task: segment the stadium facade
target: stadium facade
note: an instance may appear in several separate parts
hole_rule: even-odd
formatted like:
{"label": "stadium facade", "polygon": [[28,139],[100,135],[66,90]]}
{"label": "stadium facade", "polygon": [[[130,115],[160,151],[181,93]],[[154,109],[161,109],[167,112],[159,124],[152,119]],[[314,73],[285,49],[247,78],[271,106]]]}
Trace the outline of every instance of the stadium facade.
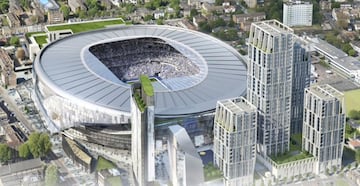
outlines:
{"label": "stadium facade", "polygon": [[36,105],[42,115],[49,130],[53,133],[62,132],[87,147],[92,144],[108,148],[120,149],[130,151],[132,144],[131,103],[131,86],[141,73],[147,75],[153,80],[155,113],[155,143],[161,141],[166,144],[162,137],[169,134],[169,125],[180,125],[186,130],[196,147],[212,143],[214,111],[218,100],[241,96],[246,93],[246,65],[236,50],[223,42],[208,35],[194,31],[175,27],[152,25],[135,25],[133,26],[121,26],[73,35],[56,41],[46,46],[36,58],[34,63],[33,81],[35,86],[33,96]]}

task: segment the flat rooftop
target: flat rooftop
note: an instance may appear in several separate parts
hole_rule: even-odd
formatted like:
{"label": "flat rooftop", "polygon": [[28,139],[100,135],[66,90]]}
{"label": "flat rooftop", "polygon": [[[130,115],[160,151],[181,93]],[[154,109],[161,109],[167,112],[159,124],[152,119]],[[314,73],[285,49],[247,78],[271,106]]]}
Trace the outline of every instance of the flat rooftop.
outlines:
{"label": "flat rooftop", "polygon": [[272,35],[279,35],[285,33],[294,33],[293,29],[292,29],[286,25],[276,20],[266,20],[268,21],[264,21],[253,23],[257,28],[261,28],[260,29],[270,33]]}
{"label": "flat rooftop", "polygon": [[244,98],[243,97],[239,97],[239,98],[228,99],[219,101],[219,103],[225,107],[231,112],[236,114],[239,113],[248,112],[252,112],[257,109],[256,108],[256,107],[249,102]]}
{"label": "flat rooftop", "polygon": [[322,99],[332,99],[334,98],[343,99],[341,98],[345,95],[339,91],[331,86],[327,84],[323,84],[325,85],[317,85],[309,87],[308,90],[313,94],[321,98]]}

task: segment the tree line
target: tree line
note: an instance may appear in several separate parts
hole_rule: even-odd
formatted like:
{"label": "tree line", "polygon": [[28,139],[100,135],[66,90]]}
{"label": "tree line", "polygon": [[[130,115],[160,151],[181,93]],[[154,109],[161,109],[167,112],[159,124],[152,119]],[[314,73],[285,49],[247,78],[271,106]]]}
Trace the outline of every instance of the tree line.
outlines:
{"label": "tree line", "polygon": [[37,158],[46,156],[51,150],[52,146],[49,135],[45,133],[41,133],[37,132],[33,133],[29,136],[27,141],[19,146],[17,152],[16,151],[5,144],[0,144],[0,162],[3,163],[8,161],[12,159],[15,154],[13,153],[17,153],[19,157],[26,159],[33,158]]}

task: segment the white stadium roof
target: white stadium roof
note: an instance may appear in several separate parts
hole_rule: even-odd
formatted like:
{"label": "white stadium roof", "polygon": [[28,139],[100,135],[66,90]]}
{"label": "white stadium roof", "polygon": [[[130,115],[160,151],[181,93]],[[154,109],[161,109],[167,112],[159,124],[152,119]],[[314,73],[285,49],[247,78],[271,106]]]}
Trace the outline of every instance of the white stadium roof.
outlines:
{"label": "white stadium roof", "polygon": [[[177,115],[186,115],[214,110],[217,101],[229,98],[240,96],[246,94],[246,67],[245,63],[235,49],[219,40],[205,34],[176,27],[152,25],[135,25],[133,26],[122,26],[78,34],[59,40],[50,44],[41,51],[34,64],[34,68],[39,80],[40,80],[56,93],[68,99],[79,99],[103,107],[126,112],[130,112],[130,86],[115,78],[112,72],[105,67],[99,60],[88,51],[89,47],[97,44],[136,38],[148,37],[159,38],[165,41],[197,64],[203,69],[198,77],[188,77],[169,79],[169,84],[173,89],[167,91],[162,87],[155,84],[155,112],[157,116],[165,117],[169,117]],[[189,51],[196,56],[195,57],[190,54],[184,54]]]}

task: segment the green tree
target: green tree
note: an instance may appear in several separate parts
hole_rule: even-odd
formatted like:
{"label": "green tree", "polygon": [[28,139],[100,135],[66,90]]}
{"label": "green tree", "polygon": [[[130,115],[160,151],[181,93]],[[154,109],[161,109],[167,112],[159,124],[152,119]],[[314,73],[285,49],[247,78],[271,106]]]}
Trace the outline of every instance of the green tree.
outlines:
{"label": "green tree", "polygon": [[10,148],[5,144],[0,144],[0,160],[1,162],[5,162],[11,159],[12,155],[12,152]]}
{"label": "green tree", "polygon": [[360,163],[360,150],[357,150],[355,154],[355,159],[357,163]]}
{"label": "green tree", "polygon": [[22,143],[24,144],[20,145],[18,150],[19,156],[20,157],[27,159],[30,157],[31,153],[29,147],[27,143]]}
{"label": "green tree", "polygon": [[153,15],[147,15],[144,17],[144,21],[149,21],[153,19]]}
{"label": "green tree", "polygon": [[349,113],[349,116],[351,119],[358,120],[360,119],[360,111],[355,110],[351,110]]}
{"label": "green tree", "polygon": [[30,5],[31,1],[29,0],[20,0],[20,4],[22,8],[29,9],[30,7]]}
{"label": "green tree", "polygon": [[36,158],[45,156],[51,150],[52,144],[51,144],[49,136],[45,133],[39,133],[35,132],[37,133],[32,133],[29,137],[28,144],[31,154]]}
{"label": "green tree", "polygon": [[352,47],[349,43],[345,43],[347,44],[342,45],[341,49],[345,52],[348,53],[348,51],[352,49]]}
{"label": "green tree", "polygon": [[198,11],[197,10],[193,8],[193,9],[190,10],[190,16],[191,18],[196,16],[197,14],[198,16]]}
{"label": "green tree", "polygon": [[203,22],[198,23],[200,30],[201,31],[206,33],[210,33],[212,30],[211,26],[208,24],[209,23],[205,21]]}
{"label": "green tree", "polygon": [[0,4],[0,13],[3,14],[7,13],[8,11],[9,5],[9,1],[1,1]]}
{"label": "green tree", "polygon": [[215,0],[215,5],[219,6],[223,4],[222,3],[225,1],[223,0]]}
{"label": "green tree", "polygon": [[350,56],[354,56],[358,53],[353,49],[352,49],[348,51],[348,55]]}
{"label": "green tree", "polygon": [[164,25],[164,20],[162,19],[158,19],[157,21],[157,25]]}
{"label": "green tree", "polygon": [[54,186],[58,185],[59,180],[59,176],[58,169],[56,166],[51,164],[52,165],[50,165],[46,168],[45,175],[45,185],[48,186]]}
{"label": "green tree", "polygon": [[331,9],[336,8],[340,8],[340,4],[341,6],[340,2],[332,2],[331,5]]}
{"label": "green tree", "polygon": [[9,43],[11,44],[9,45],[18,46],[19,44],[19,38],[15,36],[14,36],[12,38],[11,36]]}
{"label": "green tree", "polygon": [[125,3],[124,7],[125,5],[125,9],[126,13],[129,13],[127,14],[132,13],[136,10],[136,6],[134,4],[130,3]]}
{"label": "green tree", "polygon": [[71,11],[69,7],[65,5],[62,5],[60,9],[63,14],[63,15],[65,19],[68,19]]}

